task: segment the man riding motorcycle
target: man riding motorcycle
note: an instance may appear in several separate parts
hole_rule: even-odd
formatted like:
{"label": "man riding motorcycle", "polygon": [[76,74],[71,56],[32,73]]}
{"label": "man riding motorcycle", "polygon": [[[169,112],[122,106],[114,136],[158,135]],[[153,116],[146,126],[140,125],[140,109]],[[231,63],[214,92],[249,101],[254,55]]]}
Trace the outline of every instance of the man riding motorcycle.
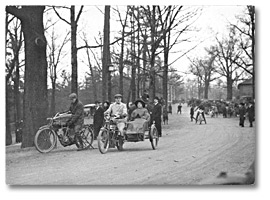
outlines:
{"label": "man riding motorcycle", "polygon": [[122,138],[123,137],[124,139],[124,129],[127,121],[128,111],[127,113],[127,108],[126,104],[122,103],[122,96],[121,94],[117,94],[113,97],[115,98],[115,102],[111,104],[110,105],[108,109],[104,112],[104,115],[109,115],[114,117],[114,119],[113,119],[116,124]]}
{"label": "man riding motorcycle", "polygon": [[84,108],[83,104],[79,101],[76,94],[74,93],[73,93],[69,95],[69,98],[71,102],[71,104],[68,111],[69,112],[72,114],[71,118],[67,121],[67,125],[71,130],[75,132],[75,137],[78,142],[79,146],[78,151],[83,150],[83,143],[82,138],[80,134],[84,121]]}

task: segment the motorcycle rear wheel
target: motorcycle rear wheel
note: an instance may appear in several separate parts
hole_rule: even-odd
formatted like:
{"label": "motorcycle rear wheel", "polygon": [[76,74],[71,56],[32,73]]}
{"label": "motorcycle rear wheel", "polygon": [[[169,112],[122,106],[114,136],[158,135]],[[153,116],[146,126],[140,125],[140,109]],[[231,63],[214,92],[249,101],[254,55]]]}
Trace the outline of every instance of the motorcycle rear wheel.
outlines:
{"label": "motorcycle rear wheel", "polygon": [[47,153],[51,151],[56,146],[57,138],[56,134],[53,129],[48,128],[44,128],[39,130],[38,131],[35,136],[34,140],[34,144],[37,150],[42,153]]}
{"label": "motorcycle rear wheel", "polygon": [[104,154],[108,151],[109,147],[109,131],[106,129],[101,129],[98,136],[98,145],[99,151],[103,154]]}

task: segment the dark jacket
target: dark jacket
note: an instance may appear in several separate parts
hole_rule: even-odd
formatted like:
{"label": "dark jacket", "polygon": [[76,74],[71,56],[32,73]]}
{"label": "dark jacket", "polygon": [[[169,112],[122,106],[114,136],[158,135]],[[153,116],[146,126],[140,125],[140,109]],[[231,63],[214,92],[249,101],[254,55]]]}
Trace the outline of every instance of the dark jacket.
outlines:
{"label": "dark jacket", "polygon": [[254,120],[255,110],[253,105],[249,107],[248,106],[247,111],[249,120],[252,121]]}
{"label": "dark jacket", "polygon": [[104,111],[102,107],[98,107],[98,108],[95,112],[93,118],[93,122],[94,128],[99,128],[103,125],[104,115]]}
{"label": "dark jacket", "polygon": [[162,107],[159,103],[155,105],[154,106],[152,110],[152,119],[157,122],[157,121],[161,121],[162,109]]}
{"label": "dark jacket", "polygon": [[239,112],[240,118],[241,118],[245,117],[246,111],[245,107],[243,106],[239,108]]}
{"label": "dark jacket", "polygon": [[68,122],[69,125],[82,125],[84,122],[84,107],[82,103],[77,99],[74,103],[71,103],[69,110],[70,111],[72,115]]}

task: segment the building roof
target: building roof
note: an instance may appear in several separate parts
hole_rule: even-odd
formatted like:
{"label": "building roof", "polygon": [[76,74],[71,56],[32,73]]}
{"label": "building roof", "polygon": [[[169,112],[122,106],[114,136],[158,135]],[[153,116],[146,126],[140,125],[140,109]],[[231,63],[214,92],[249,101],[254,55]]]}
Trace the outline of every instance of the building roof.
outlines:
{"label": "building roof", "polygon": [[252,84],[252,78],[251,78],[249,79],[248,79],[237,85],[248,85]]}

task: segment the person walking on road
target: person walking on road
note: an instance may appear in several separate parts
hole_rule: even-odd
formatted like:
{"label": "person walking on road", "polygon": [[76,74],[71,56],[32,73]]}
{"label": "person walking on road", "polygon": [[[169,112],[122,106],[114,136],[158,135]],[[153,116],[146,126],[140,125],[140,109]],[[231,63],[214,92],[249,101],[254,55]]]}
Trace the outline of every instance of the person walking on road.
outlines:
{"label": "person walking on road", "polygon": [[178,105],[177,115],[180,111],[180,115],[181,113],[182,106],[181,101]]}
{"label": "person walking on road", "polygon": [[246,111],[244,103],[240,103],[239,112],[239,118],[240,122],[239,120],[239,126],[245,127],[244,126],[244,124]]}
{"label": "person walking on road", "polygon": [[190,114],[191,122],[193,122],[194,116],[194,104],[192,104],[190,110]]}
{"label": "person walking on road", "polygon": [[[205,113],[204,115],[204,112],[205,108],[202,102],[195,110],[195,111],[199,109],[201,112],[201,114],[205,122],[206,125]],[[198,110],[196,117],[196,122],[197,124],[198,117],[200,113]]]}
{"label": "person walking on road", "polygon": [[170,103],[168,106],[168,113],[172,114],[172,105]]}
{"label": "person walking on road", "polygon": [[162,130],[161,123],[162,107],[159,102],[159,98],[157,97],[155,97],[154,100],[154,106],[152,110],[151,118],[151,122],[155,121],[155,125],[157,129],[159,137],[162,137]]}
{"label": "person walking on road", "polygon": [[250,102],[247,109],[248,118],[250,123],[250,127],[253,127],[253,123],[254,119],[255,111],[254,107],[253,102]]}
{"label": "person walking on road", "polygon": [[104,116],[104,111],[102,107],[101,108],[100,103],[99,101],[95,101],[95,103],[96,109],[93,117],[93,121],[94,135],[94,139],[96,139],[103,124]]}

